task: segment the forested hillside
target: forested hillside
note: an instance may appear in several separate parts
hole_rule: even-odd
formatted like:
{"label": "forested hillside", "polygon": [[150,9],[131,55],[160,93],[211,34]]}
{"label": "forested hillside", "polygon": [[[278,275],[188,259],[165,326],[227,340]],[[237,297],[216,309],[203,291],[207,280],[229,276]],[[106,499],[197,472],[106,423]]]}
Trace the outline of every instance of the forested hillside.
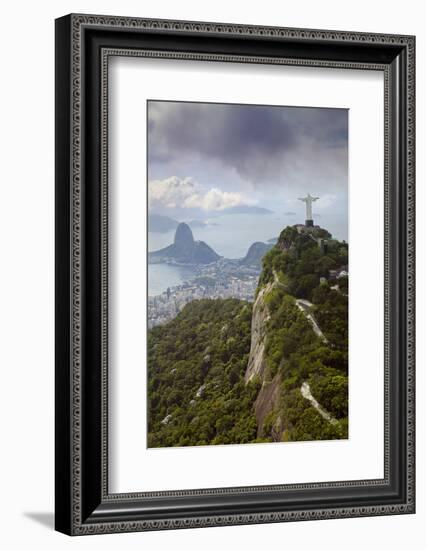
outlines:
{"label": "forested hillside", "polygon": [[281,441],[292,441],[348,438],[348,277],[340,275],[348,262],[348,248],[346,243],[333,240],[327,231],[317,228],[304,232],[288,226],[281,234],[276,244],[263,259],[263,268],[254,305],[234,299],[192,301],[171,323],[150,330],[148,338],[148,378],[149,428],[148,443],[149,447]]}
{"label": "forested hillside", "polygon": [[149,430],[148,443],[149,447],[239,443],[245,443],[255,440],[257,431],[253,405],[260,386],[257,382],[245,385],[244,378],[250,347],[251,304],[233,299],[219,300],[197,300],[187,304],[181,313],[174,320],[163,326],[156,327],[149,331],[148,342],[148,353],[149,361],[148,372]]}

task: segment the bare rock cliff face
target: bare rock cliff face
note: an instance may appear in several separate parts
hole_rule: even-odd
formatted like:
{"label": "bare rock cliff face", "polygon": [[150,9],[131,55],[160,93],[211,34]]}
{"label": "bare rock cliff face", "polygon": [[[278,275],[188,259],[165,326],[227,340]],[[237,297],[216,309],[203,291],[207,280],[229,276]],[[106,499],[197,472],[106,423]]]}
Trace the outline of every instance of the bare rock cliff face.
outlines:
{"label": "bare rock cliff face", "polygon": [[[248,364],[245,376],[245,382],[247,383],[257,377],[259,378],[262,384],[260,389],[254,406],[257,425],[257,436],[262,438],[265,434],[264,429],[265,420],[270,412],[279,407],[280,399],[281,377],[278,373],[271,381],[271,375],[266,360],[265,346],[266,344],[266,326],[270,316],[265,300],[265,296],[273,289],[277,282],[268,283],[268,284],[260,290],[253,307],[251,330],[251,345]],[[283,429],[280,422],[273,427],[271,435],[275,441],[281,441],[282,433]]]}
{"label": "bare rock cliff face", "polygon": [[[271,381],[263,381],[263,383],[256,400],[254,406],[257,425],[257,437],[264,437],[264,425],[267,415],[273,410],[279,407],[281,395],[281,377],[278,372]],[[272,429],[271,435],[274,441],[281,441],[283,429],[281,418],[277,415],[277,419]]]}
{"label": "bare rock cliff face", "polygon": [[245,382],[247,383],[257,376],[263,381],[265,375],[266,367],[265,352],[266,324],[269,318],[269,312],[264,300],[265,295],[273,288],[274,283],[269,283],[260,290],[253,307],[251,330],[251,345],[247,369],[245,375]]}

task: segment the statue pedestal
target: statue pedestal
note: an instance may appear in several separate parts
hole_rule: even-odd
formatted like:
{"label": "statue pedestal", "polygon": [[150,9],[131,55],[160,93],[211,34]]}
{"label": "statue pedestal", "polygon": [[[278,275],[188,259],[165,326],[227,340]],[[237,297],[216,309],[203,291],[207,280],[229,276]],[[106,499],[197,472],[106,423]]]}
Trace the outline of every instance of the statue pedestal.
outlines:
{"label": "statue pedestal", "polygon": [[309,219],[305,220],[305,226],[308,227],[313,227],[314,225],[314,223],[312,219]]}

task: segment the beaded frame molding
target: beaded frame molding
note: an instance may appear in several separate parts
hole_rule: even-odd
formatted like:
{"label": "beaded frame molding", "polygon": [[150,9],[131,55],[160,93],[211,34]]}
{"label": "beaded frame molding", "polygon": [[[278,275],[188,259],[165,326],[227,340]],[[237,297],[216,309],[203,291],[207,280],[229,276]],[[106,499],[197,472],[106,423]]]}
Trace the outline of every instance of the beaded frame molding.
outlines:
{"label": "beaded frame molding", "polygon": [[[415,37],[408,36],[178,21],[72,14],[56,20],[56,384],[56,418],[55,529],[70,535],[78,535],[195,527],[415,513],[414,391],[414,319]],[[384,244],[385,315],[384,320],[384,479],[336,482],[118,494],[108,492],[108,104],[108,61],[113,55],[177,60],[285,65],[383,71],[384,77]]]}

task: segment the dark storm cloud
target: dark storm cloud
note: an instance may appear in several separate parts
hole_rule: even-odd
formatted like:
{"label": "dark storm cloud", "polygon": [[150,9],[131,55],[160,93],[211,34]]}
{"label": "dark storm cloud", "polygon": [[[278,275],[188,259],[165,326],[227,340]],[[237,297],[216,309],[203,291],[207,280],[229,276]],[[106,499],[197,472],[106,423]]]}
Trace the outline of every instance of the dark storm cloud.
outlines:
{"label": "dark storm cloud", "polygon": [[149,101],[149,162],[175,162],[185,165],[185,159],[206,159],[217,162],[224,167],[234,169],[244,179],[254,184],[273,178],[286,171],[290,177],[292,172],[309,177],[319,168],[326,172],[329,178],[345,172],[347,167],[347,111],[339,109],[323,109],[219,104],[164,102]]}

